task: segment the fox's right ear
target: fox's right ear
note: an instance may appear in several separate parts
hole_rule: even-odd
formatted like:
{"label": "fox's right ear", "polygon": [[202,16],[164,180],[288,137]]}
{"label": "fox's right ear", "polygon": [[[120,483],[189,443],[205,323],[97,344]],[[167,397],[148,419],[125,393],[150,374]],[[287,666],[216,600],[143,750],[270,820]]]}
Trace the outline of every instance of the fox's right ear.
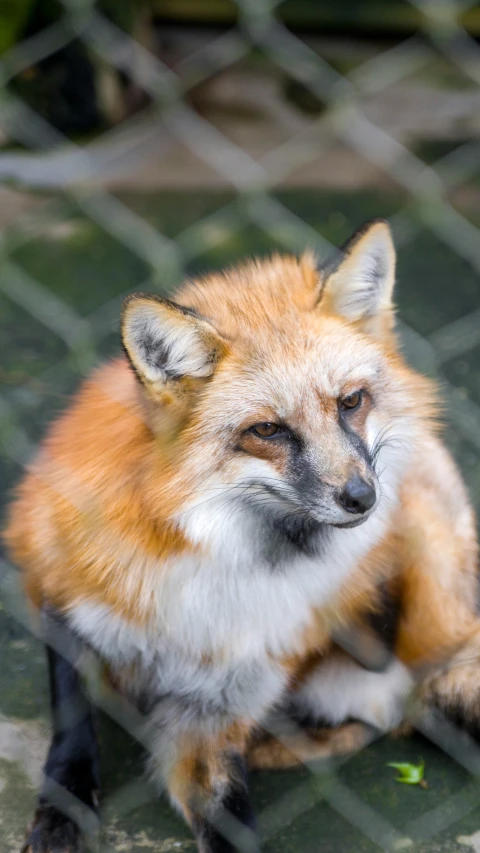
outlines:
{"label": "fox's right ear", "polygon": [[357,324],[369,334],[380,335],[391,328],[393,318],[392,297],[395,273],[395,251],[389,225],[385,220],[373,220],[357,231],[338,254],[335,262],[323,272],[323,286],[321,291],[320,304],[321,309],[342,317],[352,323]]}
{"label": "fox's right ear", "polygon": [[150,294],[138,293],[128,296],[124,301],[121,318],[121,333],[123,346],[138,377],[148,386],[160,386],[170,381],[182,379],[186,377],[196,379],[207,378],[212,375],[216,364],[226,351],[226,343],[208,321],[193,311],[168,300]]}

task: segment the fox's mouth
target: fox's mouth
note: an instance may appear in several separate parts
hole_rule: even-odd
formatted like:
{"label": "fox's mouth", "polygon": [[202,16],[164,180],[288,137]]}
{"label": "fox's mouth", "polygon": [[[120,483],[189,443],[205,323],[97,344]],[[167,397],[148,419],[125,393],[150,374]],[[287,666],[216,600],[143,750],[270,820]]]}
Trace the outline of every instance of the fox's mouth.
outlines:
{"label": "fox's mouth", "polygon": [[331,523],[331,526],[340,529],[349,529],[357,527],[361,525],[367,521],[371,517],[372,513],[368,513],[348,522],[343,522]]}

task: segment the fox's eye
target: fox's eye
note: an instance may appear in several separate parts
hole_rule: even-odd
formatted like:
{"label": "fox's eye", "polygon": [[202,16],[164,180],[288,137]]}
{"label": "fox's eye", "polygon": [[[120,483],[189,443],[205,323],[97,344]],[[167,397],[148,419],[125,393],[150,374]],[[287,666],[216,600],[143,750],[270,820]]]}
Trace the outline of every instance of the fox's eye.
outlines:
{"label": "fox's eye", "polygon": [[362,401],[363,395],[362,391],[357,391],[347,396],[341,400],[340,405],[342,410],[350,410],[357,409],[360,405]]}
{"label": "fox's eye", "polygon": [[270,438],[277,434],[281,431],[280,427],[276,423],[266,422],[257,424],[250,428],[252,433],[262,438]]}

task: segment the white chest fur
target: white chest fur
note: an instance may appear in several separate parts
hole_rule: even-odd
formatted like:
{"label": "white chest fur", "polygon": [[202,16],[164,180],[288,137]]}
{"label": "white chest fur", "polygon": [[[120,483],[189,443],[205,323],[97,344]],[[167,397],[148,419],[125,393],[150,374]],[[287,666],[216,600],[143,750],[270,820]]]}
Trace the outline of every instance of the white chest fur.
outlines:
{"label": "white chest fur", "polygon": [[210,553],[205,556],[186,556],[169,565],[159,565],[149,593],[155,604],[155,616],[146,629],[135,627],[103,605],[87,602],[79,604],[70,611],[69,618],[74,628],[116,669],[121,670],[134,663],[136,676],[132,691],[149,697],[148,706],[166,695],[176,697],[168,717],[183,717],[183,725],[188,724],[190,714],[211,724],[245,716],[258,721],[280,697],[287,683],[280,659],[296,651],[314,608],[321,608],[346,580],[358,562],[383,534],[388,519],[382,507],[362,526],[352,530],[333,530],[322,553],[314,558],[300,553],[274,566],[260,553],[258,525],[248,513],[229,522],[227,507],[223,519],[221,505],[213,510],[211,504],[203,519],[198,511],[189,523],[189,535],[194,539],[195,527],[201,529],[203,539],[210,530]]}

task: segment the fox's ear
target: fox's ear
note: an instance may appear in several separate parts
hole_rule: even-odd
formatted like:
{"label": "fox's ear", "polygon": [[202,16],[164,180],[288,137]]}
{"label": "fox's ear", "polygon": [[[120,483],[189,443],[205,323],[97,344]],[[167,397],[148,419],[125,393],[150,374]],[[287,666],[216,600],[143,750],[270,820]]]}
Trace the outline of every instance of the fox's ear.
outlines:
{"label": "fox's ear", "polygon": [[373,334],[379,333],[392,325],[392,299],[395,271],[395,251],[389,225],[385,220],[373,220],[357,231],[342,249],[337,260],[325,270],[320,303],[321,309],[342,317],[353,323],[358,323],[367,331]]}
{"label": "fox's ear", "polygon": [[123,305],[121,321],[121,332],[124,348],[139,378],[147,385],[162,385],[169,380],[178,380],[185,377],[197,379],[206,378],[212,375],[216,364],[225,351],[226,344],[209,322],[194,312],[168,300],[148,294],[138,293],[127,297]]}

